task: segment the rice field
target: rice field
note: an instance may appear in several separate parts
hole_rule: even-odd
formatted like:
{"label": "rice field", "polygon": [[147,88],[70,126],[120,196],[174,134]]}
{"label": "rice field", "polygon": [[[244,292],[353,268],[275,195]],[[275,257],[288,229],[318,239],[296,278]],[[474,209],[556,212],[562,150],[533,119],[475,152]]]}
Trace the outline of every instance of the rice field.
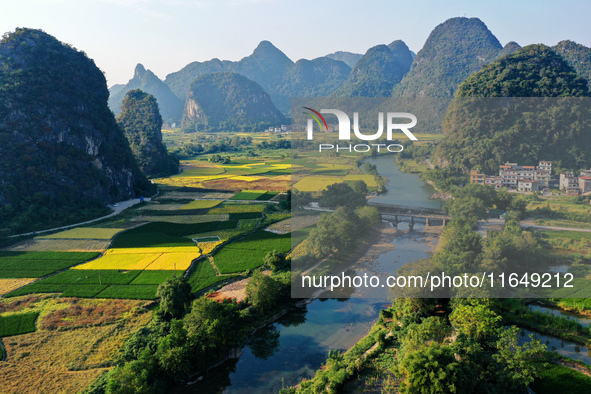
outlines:
{"label": "rice field", "polygon": [[100,255],[94,252],[6,252],[0,252],[0,278],[39,278],[84,262]]}
{"label": "rice field", "polygon": [[88,239],[109,240],[115,235],[120,232],[124,230],[119,228],[93,228],[87,227],[85,228],[77,228],[63,231],[53,234],[44,236],[40,236],[36,238],[43,239]]}
{"label": "rice field", "polygon": [[246,203],[244,204],[228,202],[224,202],[224,203],[217,207],[209,210],[207,214],[230,214],[234,213],[257,212],[262,212],[266,209],[266,204],[250,204]]}
{"label": "rice field", "polygon": [[197,248],[193,248],[195,252],[173,252],[151,253],[114,253],[106,254],[97,259],[73,268],[80,270],[186,270],[194,259],[198,258],[200,254]]}
{"label": "rice field", "polygon": [[[200,242],[199,241],[198,246],[202,254],[205,255],[210,254],[218,245],[222,243],[222,241],[219,241],[219,237],[218,241],[210,242]],[[208,238],[212,238],[214,237],[210,237]]]}
{"label": "rice field", "polygon": [[348,181],[354,181],[361,180],[365,182],[367,186],[371,188],[375,188],[378,186],[373,175],[361,174],[357,175],[348,175],[343,178],[343,181],[347,182]]}
{"label": "rice field", "polygon": [[342,182],[342,178],[325,176],[308,176],[299,180],[293,187],[302,192],[319,192],[327,188],[327,186],[337,183]]}
{"label": "rice field", "polygon": [[12,279],[0,279],[0,296],[2,296],[21,287],[30,283],[36,279],[34,278],[22,278],[16,279],[10,278]]}

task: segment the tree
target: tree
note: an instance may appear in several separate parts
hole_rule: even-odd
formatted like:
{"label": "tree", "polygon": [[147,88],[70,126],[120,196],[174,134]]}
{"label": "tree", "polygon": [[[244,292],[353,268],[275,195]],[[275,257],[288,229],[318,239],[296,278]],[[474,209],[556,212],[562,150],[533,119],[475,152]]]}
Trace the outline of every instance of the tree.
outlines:
{"label": "tree", "polygon": [[266,311],[275,306],[279,290],[279,284],[272,278],[260,272],[257,272],[252,275],[247,284],[245,290],[247,296],[252,305],[258,308],[262,311]]}
{"label": "tree", "polygon": [[156,296],[160,298],[160,308],[165,314],[173,318],[178,318],[182,317],[190,303],[191,297],[191,288],[184,277],[173,277],[159,285],[156,294]]}
{"label": "tree", "polygon": [[437,343],[434,343],[429,346],[420,350],[411,353],[400,361],[400,370],[403,377],[400,387],[400,393],[461,393],[469,391],[463,389],[470,384],[469,379],[469,374],[455,358],[453,350],[450,347],[441,345]]}
{"label": "tree", "polygon": [[368,192],[368,188],[366,183],[362,180],[357,180],[352,183],[352,188],[356,193],[367,194]]}
{"label": "tree", "polygon": [[307,192],[300,192],[299,190],[295,189],[294,189],[292,194],[291,197],[292,205],[291,203],[292,208],[299,208],[309,204],[312,199],[311,193]]}
{"label": "tree", "polygon": [[482,303],[473,302],[472,304],[460,304],[455,307],[449,319],[452,327],[460,333],[474,338],[478,340],[482,340],[495,336],[500,326],[500,321],[503,319]]}
{"label": "tree", "polygon": [[273,271],[277,271],[286,268],[286,262],[284,254],[280,253],[275,250],[272,251],[267,253],[267,254],[263,260],[264,264],[269,267]]}
{"label": "tree", "polygon": [[346,183],[336,183],[326,187],[326,189],[322,191],[321,196],[319,201],[319,205],[325,207],[330,207],[345,206],[354,208],[366,205],[367,201],[364,194],[357,192]]}

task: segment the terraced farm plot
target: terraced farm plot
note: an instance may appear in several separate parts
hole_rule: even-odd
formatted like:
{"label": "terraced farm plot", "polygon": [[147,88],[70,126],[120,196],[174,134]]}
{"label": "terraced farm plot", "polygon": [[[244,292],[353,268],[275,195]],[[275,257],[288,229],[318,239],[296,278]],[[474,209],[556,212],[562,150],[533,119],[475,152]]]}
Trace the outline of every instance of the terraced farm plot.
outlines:
{"label": "terraced farm plot", "polygon": [[256,200],[260,197],[264,195],[268,191],[250,190],[243,190],[232,197],[230,200]]}
{"label": "terraced farm plot", "polygon": [[92,239],[109,240],[115,235],[120,232],[124,230],[120,228],[96,228],[84,227],[82,228],[78,228],[67,230],[53,234],[44,236],[40,236],[36,238],[43,239]]}
{"label": "terraced farm plot", "polygon": [[308,176],[299,180],[293,187],[302,192],[319,192],[323,190],[328,186],[336,183],[343,182],[342,178],[325,176]]}
{"label": "terraced farm plot", "polygon": [[228,214],[208,215],[173,215],[151,216],[139,216],[131,219],[132,221],[145,222],[161,222],[183,224],[194,224],[208,222],[213,221],[217,222],[222,221],[227,221],[229,217]]}
{"label": "terraced farm plot", "polygon": [[167,247],[194,246],[194,242],[188,237],[197,234],[210,232],[218,230],[237,228],[238,221],[224,221],[222,222],[207,222],[195,224],[183,224],[159,222],[152,222],[136,228],[127,231],[119,235],[112,244],[112,248]]}
{"label": "terraced farm plot", "polygon": [[202,209],[206,209],[213,208],[217,206],[223,202],[220,200],[196,200],[187,204],[180,208],[182,210]]}
{"label": "terraced farm plot", "polygon": [[33,332],[37,329],[35,323],[39,313],[37,312],[30,312],[28,313],[12,314],[10,315],[0,316],[0,337],[5,337]]}
{"label": "terraced farm plot", "polygon": [[267,253],[271,251],[276,250],[281,253],[287,253],[291,248],[291,234],[276,234],[266,231],[260,231],[238,241],[231,243],[214,255],[214,262],[216,266],[222,274],[227,274],[241,272],[258,267],[263,264],[263,260]]}
{"label": "terraced farm plot", "polygon": [[235,213],[258,212],[262,212],[266,209],[266,204],[247,204],[249,203],[241,204],[224,202],[221,206],[209,210],[207,214],[230,214]]}
{"label": "terraced farm plot", "polygon": [[0,252],[0,278],[38,278],[70,267],[84,262],[100,255],[95,252]]}

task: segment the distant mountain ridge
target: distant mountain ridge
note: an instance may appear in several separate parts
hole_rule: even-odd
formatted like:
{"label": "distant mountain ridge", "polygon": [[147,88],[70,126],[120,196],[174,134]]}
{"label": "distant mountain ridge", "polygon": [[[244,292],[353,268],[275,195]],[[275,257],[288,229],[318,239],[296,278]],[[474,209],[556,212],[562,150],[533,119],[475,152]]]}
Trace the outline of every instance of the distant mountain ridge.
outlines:
{"label": "distant mountain ridge", "polygon": [[289,111],[291,97],[311,95],[316,96],[326,96],[339,87],[348,77],[351,71],[350,67],[343,62],[325,57],[309,60],[302,59],[295,63],[268,41],[262,41],[255,49],[252,54],[236,62],[214,59],[204,62],[192,62],[178,71],[167,75],[164,81],[177,96],[182,99],[186,97],[190,83],[197,77],[204,74],[220,72],[234,72],[242,75],[258,83],[270,96],[276,106],[286,115]]}
{"label": "distant mountain ridge", "polygon": [[361,54],[343,51],[338,51],[324,56],[334,60],[341,61],[348,65],[352,70],[357,62],[363,55]]}
{"label": "distant mountain ridge", "polygon": [[121,112],[121,106],[126,95],[130,90],[140,89],[145,92],[154,96],[158,103],[162,117],[167,122],[180,122],[182,115],[184,101],[179,99],[170,89],[167,85],[163,82],[152,72],[146,69],[142,64],[138,64],[134,71],[134,75],[130,81],[124,85],[115,85],[110,88],[109,106],[116,116]]}

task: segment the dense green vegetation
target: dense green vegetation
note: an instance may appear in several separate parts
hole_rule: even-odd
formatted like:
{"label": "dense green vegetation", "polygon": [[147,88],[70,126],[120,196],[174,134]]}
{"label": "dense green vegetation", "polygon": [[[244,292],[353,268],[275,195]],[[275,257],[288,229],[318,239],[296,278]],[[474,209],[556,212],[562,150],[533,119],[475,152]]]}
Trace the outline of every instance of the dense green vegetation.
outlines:
{"label": "dense green vegetation", "polygon": [[[190,288],[185,280],[180,278],[171,278],[160,286],[157,292],[161,299],[161,307],[154,314],[152,321],[129,338],[123,348],[115,368],[90,387],[90,393],[153,392],[165,392],[174,384],[185,380],[196,372],[205,370],[211,365],[222,360],[231,349],[241,346],[254,328],[264,325],[268,318],[282,308],[291,303],[289,293],[289,273],[278,269],[269,276],[255,273],[247,289],[249,299],[238,304],[228,300],[221,303],[202,297],[189,303]],[[259,338],[250,342],[255,355],[262,356],[267,352],[268,342],[277,339],[276,330],[268,333],[267,339]]]}
{"label": "dense green vegetation", "polygon": [[568,40],[563,40],[551,48],[558,53],[573,69],[575,69],[578,75],[586,79],[589,84],[591,84],[591,49],[575,42]]}
{"label": "dense green vegetation", "polygon": [[[404,393],[521,393],[547,366],[545,348],[538,340],[532,339],[529,343],[518,346],[518,329],[503,327],[493,300],[448,300],[407,298],[395,300],[390,308],[380,313],[380,318],[368,336],[349,352],[342,355],[331,351],[325,365],[312,380],[300,382],[300,389],[283,390],[282,393],[298,393],[307,394],[327,392],[332,393],[352,390],[348,385],[355,373],[362,378],[362,385],[375,383],[374,377],[378,377],[383,391],[389,392],[394,390]],[[359,356],[375,342],[378,348],[365,359]]]}
{"label": "dense green vegetation", "polygon": [[[588,132],[591,117],[586,100],[565,97],[577,97],[590,96],[587,85],[562,58],[551,49],[543,45],[530,45],[487,66],[467,79],[459,88],[456,97],[448,109],[443,125],[446,136],[439,145],[436,152],[437,157],[446,160],[451,166],[463,169],[470,169],[477,166],[487,174],[497,173],[499,164],[518,159],[521,165],[536,165],[540,159],[552,160],[554,167],[576,169],[585,168],[591,165],[591,138]],[[503,98],[498,97],[541,97],[537,99]],[[497,97],[497,99],[478,99],[485,97]]]}
{"label": "dense green vegetation", "polygon": [[81,221],[108,212],[103,206],[113,201],[134,197],[137,193],[150,194],[153,188],[139,170],[125,138],[107,105],[108,92],[104,75],[85,54],[39,30],[17,29],[14,33],[6,34],[0,42],[0,166],[2,170],[0,186],[0,235],[29,231]]}
{"label": "dense green vegetation", "polygon": [[158,105],[155,97],[140,90],[136,89],[127,92],[122,104],[120,113],[116,120],[124,132],[133,153],[142,171],[149,176],[164,176],[179,173],[178,161],[169,155],[162,141],[161,129],[163,124]]}
{"label": "dense green vegetation", "polygon": [[533,391],[538,394],[554,394],[558,392],[563,393],[579,393],[587,391],[591,385],[591,377],[576,371],[566,366],[560,365],[553,365],[548,368],[540,372],[540,376],[530,386]]}

